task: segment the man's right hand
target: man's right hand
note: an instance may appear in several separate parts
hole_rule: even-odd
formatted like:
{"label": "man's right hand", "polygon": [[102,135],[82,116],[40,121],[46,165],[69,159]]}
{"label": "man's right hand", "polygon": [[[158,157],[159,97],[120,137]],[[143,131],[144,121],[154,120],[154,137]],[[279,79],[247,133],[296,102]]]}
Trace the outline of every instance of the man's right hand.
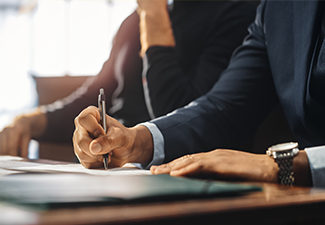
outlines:
{"label": "man's right hand", "polygon": [[106,135],[100,123],[100,116],[98,108],[91,106],[82,111],[75,119],[75,131],[73,137],[74,151],[80,162],[85,168],[99,168],[103,167],[103,154],[109,154],[109,167],[120,167],[127,163],[137,163],[148,164],[152,158],[153,146],[151,134],[147,128],[143,126],[139,126],[132,128],[127,128],[113,118],[106,115],[107,130]]}

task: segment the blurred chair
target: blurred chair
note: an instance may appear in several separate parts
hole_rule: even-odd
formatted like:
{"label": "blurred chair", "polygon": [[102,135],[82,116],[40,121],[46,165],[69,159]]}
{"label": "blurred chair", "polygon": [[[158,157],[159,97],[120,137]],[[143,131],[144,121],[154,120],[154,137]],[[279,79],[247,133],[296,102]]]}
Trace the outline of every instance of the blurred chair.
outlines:
{"label": "blurred chair", "polygon": [[[67,96],[70,94],[83,84],[85,80],[91,76],[74,76],[52,77],[43,77],[33,76],[36,82],[37,91],[39,98],[39,105],[42,105],[52,103],[56,100]],[[53,143],[47,142],[39,142],[39,158],[45,159],[49,159],[62,161],[73,162],[77,161],[76,157],[75,157],[72,144]]]}

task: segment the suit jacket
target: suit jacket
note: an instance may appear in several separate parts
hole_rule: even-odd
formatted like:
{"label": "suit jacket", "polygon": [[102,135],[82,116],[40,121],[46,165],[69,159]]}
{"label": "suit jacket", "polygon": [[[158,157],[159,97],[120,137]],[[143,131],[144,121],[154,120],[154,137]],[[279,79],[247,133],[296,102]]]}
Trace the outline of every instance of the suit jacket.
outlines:
{"label": "suit jacket", "polygon": [[[325,144],[325,105],[316,101],[310,94],[310,77],[315,45],[319,27],[318,1],[267,1],[261,3],[257,10],[255,22],[249,28],[249,34],[241,47],[237,49],[231,61],[229,66],[209,93],[186,106],[164,117],[153,121],[163,134],[165,143],[165,163],[184,154],[213,150],[217,148],[238,148],[239,144],[255,132],[258,126],[277,103],[281,103],[289,124],[301,147],[308,147]],[[320,98],[325,98],[325,94]]]}

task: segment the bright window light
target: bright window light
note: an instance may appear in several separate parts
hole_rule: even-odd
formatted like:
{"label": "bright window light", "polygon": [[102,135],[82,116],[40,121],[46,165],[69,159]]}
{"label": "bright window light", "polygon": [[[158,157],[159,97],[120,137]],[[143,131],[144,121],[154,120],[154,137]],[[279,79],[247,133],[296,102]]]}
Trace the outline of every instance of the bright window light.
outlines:
{"label": "bright window light", "polygon": [[32,60],[31,71],[38,76],[89,75],[96,75],[109,55],[113,38],[120,24],[130,13],[136,9],[136,4],[135,0],[119,0],[115,1],[99,0],[80,0],[58,1],[43,0],[38,2],[38,8],[32,19]]}
{"label": "bright window light", "polygon": [[[108,59],[114,35],[123,20],[136,9],[136,0],[33,0],[0,0],[0,129],[9,122],[12,117],[26,109],[37,106],[37,96],[34,82],[29,73],[38,76],[62,76],[66,75],[77,76],[98,74],[104,62]],[[22,10],[25,5],[27,9]]]}

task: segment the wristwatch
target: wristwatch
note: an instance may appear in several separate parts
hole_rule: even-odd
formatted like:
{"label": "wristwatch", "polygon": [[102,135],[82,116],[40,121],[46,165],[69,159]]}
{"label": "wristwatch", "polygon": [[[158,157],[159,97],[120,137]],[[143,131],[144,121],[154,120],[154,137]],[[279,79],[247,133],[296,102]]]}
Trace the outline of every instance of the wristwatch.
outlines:
{"label": "wristwatch", "polygon": [[266,154],[272,157],[278,165],[279,169],[278,175],[278,179],[280,184],[289,185],[293,185],[294,181],[294,174],[292,166],[293,162],[293,158],[298,155],[299,151],[298,147],[298,143],[294,142],[287,142],[289,143],[285,143],[274,145],[268,148],[266,152]]}

